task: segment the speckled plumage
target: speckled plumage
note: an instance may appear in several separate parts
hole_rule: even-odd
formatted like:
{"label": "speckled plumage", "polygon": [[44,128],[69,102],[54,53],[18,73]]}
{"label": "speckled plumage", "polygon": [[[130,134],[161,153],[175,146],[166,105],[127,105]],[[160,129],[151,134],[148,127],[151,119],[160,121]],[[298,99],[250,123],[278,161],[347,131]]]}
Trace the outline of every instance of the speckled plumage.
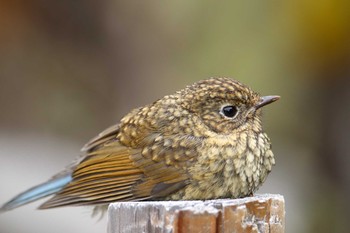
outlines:
{"label": "speckled plumage", "polygon": [[[168,95],[147,106],[135,109],[128,114],[116,125],[104,131],[84,146],[83,151],[87,154],[67,169],[52,179],[68,174],[71,180],[61,187],[52,198],[43,204],[40,208],[49,208],[70,205],[102,205],[117,201],[147,200],[178,200],[226,198],[235,198],[250,195],[263,183],[275,162],[269,138],[263,131],[261,123],[261,107],[278,99],[278,96],[261,97],[246,86],[232,79],[226,78],[212,78],[195,83],[172,95]],[[223,106],[233,106],[236,111],[234,117],[228,117],[222,112]],[[11,209],[23,204],[11,205],[6,203],[1,210]],[[15,203],[16,197],[8,203]]]}

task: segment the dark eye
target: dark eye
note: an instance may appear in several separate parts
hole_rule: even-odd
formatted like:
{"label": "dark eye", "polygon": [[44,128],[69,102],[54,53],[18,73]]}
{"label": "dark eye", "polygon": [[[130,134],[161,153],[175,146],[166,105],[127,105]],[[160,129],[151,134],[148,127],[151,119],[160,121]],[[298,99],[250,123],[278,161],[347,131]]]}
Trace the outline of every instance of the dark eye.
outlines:
{"label": "dark eye", "polygon": [[238,111],[237,107],[230,105],[226,106],[225,105],[222,109],[222,114],[227,117],[230,118],[234,118],[236,115]]}

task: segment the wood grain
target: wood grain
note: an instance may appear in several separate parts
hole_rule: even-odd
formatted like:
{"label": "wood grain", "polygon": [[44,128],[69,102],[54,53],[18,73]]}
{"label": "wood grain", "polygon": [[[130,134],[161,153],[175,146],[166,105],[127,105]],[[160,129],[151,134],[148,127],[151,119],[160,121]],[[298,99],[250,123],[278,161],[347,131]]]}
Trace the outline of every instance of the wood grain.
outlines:
{"label": "wood grain", "polygon": [[252,197],[237,199],[225,199],[202,201],[170,201],[126,202],[121,202],[110,204],[108,212],[108,233],[198,233],[261,233],[283,233],[285,228],[285,219],[284,198],[280,195],[266,194]]}

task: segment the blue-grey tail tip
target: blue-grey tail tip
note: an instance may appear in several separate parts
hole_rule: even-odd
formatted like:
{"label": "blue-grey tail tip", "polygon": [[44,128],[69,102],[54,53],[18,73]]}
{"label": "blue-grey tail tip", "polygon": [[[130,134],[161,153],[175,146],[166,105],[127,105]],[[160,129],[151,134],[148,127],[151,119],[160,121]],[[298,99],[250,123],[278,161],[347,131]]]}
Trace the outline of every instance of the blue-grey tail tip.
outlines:
{"label": "blue-grey tail tip", "polygon": [[11,201],[10,201],[6,203],[0,207],[0,214],[1,214],[8,211],[20,206],[16,205]]}
{"label": "blue-grey tail tip", "polygon": [[2,213],[16,208],[29,203],[45,197],[56,193],[59,191],[73,179],[70,175],[65,175],[67,176],[59,177],[53,179],[29,189],[19,194],[3,205],[2,205],[0,209],[0,213]]}

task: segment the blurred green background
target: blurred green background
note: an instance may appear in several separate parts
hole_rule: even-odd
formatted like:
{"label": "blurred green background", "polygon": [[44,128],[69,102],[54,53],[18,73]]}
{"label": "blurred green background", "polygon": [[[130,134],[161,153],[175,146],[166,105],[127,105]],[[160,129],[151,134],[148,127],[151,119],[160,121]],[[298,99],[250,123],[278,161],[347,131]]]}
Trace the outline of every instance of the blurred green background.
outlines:
{"label": "blurred green background", "polygon": [[[79,149],[85,142],[105,128],[119,121],[121,117],[133,108],[147,104],[198,80],[214,76],[228,76],[238,79],[263,95],[281,95],[283,99],[264,109],[264,126],[272,141],[277,164],[259,193],[278,193],[284,195],[286,202],[286,232],[348,232],[345,226],[349,218],[350,172],[350,145],[349,141],[350,121],[350,2],[345,0],[296,1],[228,1],[219,3],[215,1],[104,1],[82,0],[70,1],[18,0],[10,1],[0,0],[0,175],[0,204],[23,190],[43,181],[62,169],[79,154]],[[0,215],[0,232],[106,232],[106,218],[99,222],[90,218],[90,208],[65,208],[41,211],[34,210],[39,202]]]}

